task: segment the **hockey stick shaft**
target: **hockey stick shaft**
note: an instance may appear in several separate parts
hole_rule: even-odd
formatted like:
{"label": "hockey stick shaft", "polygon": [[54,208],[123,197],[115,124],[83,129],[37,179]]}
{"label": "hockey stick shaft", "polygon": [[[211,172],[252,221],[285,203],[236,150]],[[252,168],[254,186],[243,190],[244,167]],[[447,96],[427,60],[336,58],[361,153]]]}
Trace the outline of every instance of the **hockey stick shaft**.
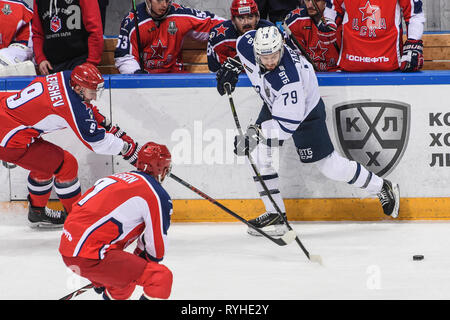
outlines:
{"label": "hockey stick shaft", "polygon": [[193,186],[187,182],[170,172],[170,177],[184,186],[196,193],[202,197],[220,208],[232,216],[244,223],[249,227],[253,229],[259,233],[273,242],[281,246],[287,245],[294,239],[289,239],[289,237],[275,238],[272,237],[263,231],[257,228],[252,225],[246,220],[223,205],[216,200],[210,197],[203,192]]}
{"label": "hockey stick shaft", "polygon": [[290,38],[298,48],[302,54],[306,59],[313,67],[316,72],[319,71],[318,67],[309,55],[304,48],[295,37],[285,21],[283,21],[283,25],[282,23],[283,28],[286,32]]}
{"label": "hockey stick shaft", "polygon": [[65,296],[59,299],[60,300],[70,300],[75,297],[83,293],[91,288],[92,288],[95,286],[91,283],[90,283],[86,285]]}
{"label": "hockey stick shaft", "polygon": [[[323,24],[326,25],[327,25],[325,18],[323,14],[319,8],[315,0],[311,0],[315,10],[319,13],[321,17],[320,18]],[[335,42],[333,42],[333,44],[338,53],[340,53],[340,49],[337,43]],[[332,30],[335,31],[337,30],[333,27]],[[328,27],[331,28],[331,26]]]}
{"label": "hockey stick shaft", "polygon": [[132,0],[132,8],[134,16],[134,20],[136,32],[136,37],[138,50],[139,60],[139,64],[142,71],[144,70],[143,53],[142,45],[141,42],[139,26],[138,19],[137,11],[136,6],[136,1],[134,0]]}
{"label": "hockey stick shaft", "polygon": [[[247,156],[254,172],[257,178],[264,190],[268,197],[280,216],[283,220],[290,232],[293,230],[289,223],[287,219],[281,211],[281,210],[271,195],[265,183],[256,166],[252,157],[249,152]],[[225,85],[225,89],[227,93],[229,99],[229,103],[232,111],[233,116],[239,135],[243,137],[244,136],[242,130],[238,117],[237,113],[231,93],[231,87],[227,82]],[[308,251],[304,246],[296,234],[295,239],[297,243],[300,247],[303,252],[309,260],[312,260]]]}

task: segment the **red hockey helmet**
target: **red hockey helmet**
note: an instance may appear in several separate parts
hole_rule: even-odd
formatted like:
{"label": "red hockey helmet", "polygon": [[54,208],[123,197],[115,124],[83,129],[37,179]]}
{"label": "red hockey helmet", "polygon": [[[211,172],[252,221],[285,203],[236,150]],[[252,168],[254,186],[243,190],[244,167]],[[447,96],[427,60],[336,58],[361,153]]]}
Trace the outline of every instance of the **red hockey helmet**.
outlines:
{"label": "red hockey helmet", "polygon": [[138,154],[136,165],[137,169],[140,171],[150,174],[160,182],[162,182],[167,174],[170,172],[171,166],[171,155],[168,149],[165,145],[161,145],[153,142],[147,142],[141,149]]}
{"label": "red hockey helmet", "polygon": [[259,12],[258,7],[255,1],[253,0],[233,0],[230,10],[231,10],[231,16],[233,17],[241,15],[250,14],[258,14]]}
{"label": "red hockey helmet", "polygon": [[102,76],[97,67],[92,64],[88,63],[84,63],[75,67],[72,72],[70,80],[71,82],[71,86],[74,87],[78,85],[85,88],[96,90],[102,89],[104,84],[104,80]]}

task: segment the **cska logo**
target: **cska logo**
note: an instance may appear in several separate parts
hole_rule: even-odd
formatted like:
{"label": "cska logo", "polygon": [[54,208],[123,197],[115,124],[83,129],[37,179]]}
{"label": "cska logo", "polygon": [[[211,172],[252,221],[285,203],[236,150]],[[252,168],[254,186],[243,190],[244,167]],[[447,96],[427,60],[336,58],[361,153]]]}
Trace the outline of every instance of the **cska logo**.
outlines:
{"label": "cska logo", "polygon": [[50,24],[50,28],[54,33],[58,32],[61,28],[62,23],[60,18],[56,16],[55,16],[51,19]]}
{"label": "cska logo", "polygon": [[361,15],[361,18],[353,18],[352,23],[352,29],[358,31],[361,37],[376,37],[376,30],[382,29],[386,30],[386,19],[381,17],[381,11],[380,7],[376,5],[372,5],[369,0],[366,3],[363,7],[359,7],[358,9]]}
{"label": "cska logo", "polygon": [[337,140],[341,150],[350,160],[354,160],[362,164],[369,170],[382,177],[390,173],[399,162],[406,148],[409,136],[410,120],[410,105],[402,102],[382,100],[358,100],[338,104],[333,107],[333,116]]}

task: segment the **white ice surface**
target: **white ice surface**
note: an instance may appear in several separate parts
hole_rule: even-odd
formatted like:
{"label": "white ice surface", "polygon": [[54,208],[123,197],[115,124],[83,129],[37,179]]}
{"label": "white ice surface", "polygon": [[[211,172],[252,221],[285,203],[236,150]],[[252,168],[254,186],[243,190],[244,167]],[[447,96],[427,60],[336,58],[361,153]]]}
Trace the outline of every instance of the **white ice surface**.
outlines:
{"label": "white ice surface", "polygon": [[[356,299],[450,299],[450,222],[428,222],[332,223],[292,223],[293,228],[299,233],[301,240],[310,253],[320,255],[324,262],[323,266],[308,261],[298,245],[294,242],[287,247],[280,247],[264,238],[246,235],[246,226],[241,223],[173,223],[169,230],[170,246],[163,262],[174,272],[174,281],[171,299],[204,300],[251,300]],[[58,252],[60,231],[36,231],[28,227],[25,212],[0,213],[0,299],[57,299],[88,283],[86,279],[79,278],[65,267]],[[101,298],[92,289],[75,298],[81,300]],[[424,261],[412,261],[413,254],[425,255]],[[138,287],[132,298],[138,298],[141,293]]]}

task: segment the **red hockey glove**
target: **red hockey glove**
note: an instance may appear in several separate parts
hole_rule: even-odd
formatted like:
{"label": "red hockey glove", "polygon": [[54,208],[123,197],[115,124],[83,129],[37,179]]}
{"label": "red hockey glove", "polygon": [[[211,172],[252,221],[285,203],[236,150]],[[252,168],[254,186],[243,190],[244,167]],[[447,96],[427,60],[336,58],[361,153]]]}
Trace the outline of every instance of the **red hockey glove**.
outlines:
{"label": "red hockey glove", "polygon": [[403,54],[401,58],[401,64],[400,68],[402,72],[410,72],[417,71],[422,68],[424,62],[423,51],[423,40],[418,40],[408,39],[405,43],[403,49]]}
{"label": "red hockey glove", "polygon": [[126,134],[126,132],[121,129],[117,126],[113,126],[108,132],[123,140],[124,141],[124,145],[122,150],[120,154],[122,155],[124,159],[131,163],[129,164],[135,165],[137,160],[137,155],[141,148],[142,147],[137,145],[139,144],[136,142],[130,137]]}
{"label": "red hockey glove", "polygon": [[336,37],[336,31],[337,27],[335,23],[330,20],[326,20],[325,24],[322,20],[319,20],[319,21],[316,25],[318,29],[318,33],[317,33],[319,40],[323,43],[327,45],[336,42],[337,38]]}
{"label": "red hockey glove", "polygon": [[138,154],[141,148],[141,146],[131,138],[125,134],[120,138],[124,141],[124,145],[123,149],[121,153],[124,159],[134,166],[136,165]]}

